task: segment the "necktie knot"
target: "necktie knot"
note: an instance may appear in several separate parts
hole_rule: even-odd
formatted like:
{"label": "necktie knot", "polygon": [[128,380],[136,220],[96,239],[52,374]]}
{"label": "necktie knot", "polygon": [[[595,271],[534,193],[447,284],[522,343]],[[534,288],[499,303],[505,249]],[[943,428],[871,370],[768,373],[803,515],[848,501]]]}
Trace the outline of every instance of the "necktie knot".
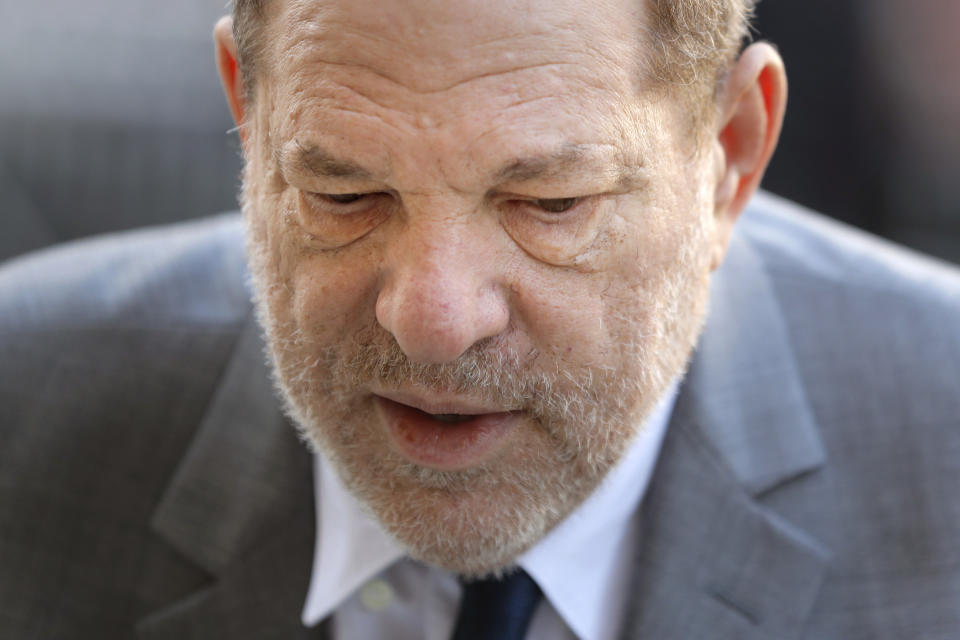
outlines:
{"label": "necktie knot", "polygon": [[464,591],[451,640],[523,640],[534,611],[542,595],[540,588],[526,572],[519,569],[499,579],[493,578],[464,582]]}

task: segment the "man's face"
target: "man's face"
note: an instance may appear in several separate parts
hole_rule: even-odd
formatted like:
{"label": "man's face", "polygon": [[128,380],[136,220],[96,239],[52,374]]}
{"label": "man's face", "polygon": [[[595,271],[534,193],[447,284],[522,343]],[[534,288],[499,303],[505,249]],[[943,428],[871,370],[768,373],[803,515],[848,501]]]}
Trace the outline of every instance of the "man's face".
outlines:
{"label": "man's face", "polygon": [[649,88],[643,74],[643,26],[634,0],[589,3],[560,1],[278,2],[269,5],[265,58],[247,134],[244,203],[258,307],[287,406],[307,438],[333,463],[346,484],[413,556],[464,573],[484,573],[503,567],[544,535],[592,491],[634,438],[655,402],[685,365],[703,317],[714,236],[711,164],[696,153],[681,101]]}

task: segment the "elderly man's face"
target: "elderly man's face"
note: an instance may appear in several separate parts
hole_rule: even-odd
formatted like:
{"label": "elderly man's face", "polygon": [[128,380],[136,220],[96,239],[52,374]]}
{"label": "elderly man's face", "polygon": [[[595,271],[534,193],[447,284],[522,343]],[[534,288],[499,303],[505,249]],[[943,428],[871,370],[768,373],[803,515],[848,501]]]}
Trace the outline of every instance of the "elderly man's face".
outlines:
{"label": "elderly man's face", "polygon": [[482,573],[502,567],[539,539],[592,491],[639,431],[649,410],[684,366],[702,323],[715,231],[713,220],[714,171],[707,154],[695,155],[689,121],[678,100],[653,91],[643,75],[643,30],[635,0],[588,3],[570,1],[277,2],[268,5],[267,45],[247,134],[245,192],[249,248],[261,315],[288,407],[306,436],[332,461],[345,482],[413,556],[465,573]]}

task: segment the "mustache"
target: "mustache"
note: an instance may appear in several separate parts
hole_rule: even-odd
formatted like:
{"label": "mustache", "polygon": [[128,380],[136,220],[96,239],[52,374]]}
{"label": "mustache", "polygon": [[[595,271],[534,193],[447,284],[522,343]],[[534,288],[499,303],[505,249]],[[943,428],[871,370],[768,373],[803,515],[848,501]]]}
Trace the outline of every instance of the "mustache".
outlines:
{"label": "mustache", "polygon": [[552,392],[553,383],[545,375],[532,369],[539,354],[534,348],[521,356],[516,351],[507,348],[502,337],[486,338],[475,343],[454,362],[444,363],[421,363],[411,361],[391,334],[381,327],[369,327],[355,335],[346,350],[340,352],[332,363],[331,369],[336,379],[358,385],[376,385],[392,388],[412,385],[439,392],[479,396],[484,400],[505,405],[531,407],[537,400]]}
{"label": "mustache", "polygon": [[349,403],[359,390],[374,388],[396,389],[414,387],[446,394],[466,394],[488,403],[520,410],[550,434],[562,423],[596,423],[604,412],[622,413],[625,408],[620,400],[627,396],[624,382],[613,368],[605,367],[571,367],[560,358],[531,349],[521,354],[510,347],[505,336],[496,336],[477,341],[454,362],[429,364],[411,361],[387,330],[377,325],[360,330],[339,345],[321,348],[297,330],[272,332],[292,348],[279,348],[278,353],[299,354],[281,365],[292,385],[306,393],[320,392],[340,402]]}
{"label": "mustache", "polygon": [[[328,393],[350,395],[359,389],[372,388],[398,389],[413,386],[443,394],[465,394],[491,404],[520,410],[551,434],[563,422],[595,422],[604,403],[601,397],[612,391],[611,372],[589,369],[572,369],[558,358],[550,357],[534,349],[519,353],[507,343],[509,339],[503,335],[486,338],[475,343],[454,362],[429,364],[411,361],[391,334],[378,324],[360,330],[338,348],[328,348],[323,368],[328,373],[319,377],[329,380]],[[317,352],[301,345],[301,352]]]}

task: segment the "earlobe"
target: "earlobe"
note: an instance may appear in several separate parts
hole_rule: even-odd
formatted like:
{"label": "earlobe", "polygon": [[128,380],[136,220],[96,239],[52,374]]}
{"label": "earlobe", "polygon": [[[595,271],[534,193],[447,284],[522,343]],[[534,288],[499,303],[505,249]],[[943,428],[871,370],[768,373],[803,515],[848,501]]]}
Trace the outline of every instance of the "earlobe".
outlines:
{"label": "earlobe", "polygon": [[213,33],[216,51],[216,63],[227,101],[235,122],[239,128],[241,139],[245,139],[245,133],[242,127],[246,117],[246,96],[238,59],[237,48],[232,29],[232,17],[224,16],[216,23]]}
{"label": "earlobe", "polygon": [[715,209],[718,237],[718,257],[713,261],[719,266],[735,221],[758,187],[778,141],[786,105],[787,85],[783,62],[776,50],[768,43],[755,43],[745,50],[732,70],[720,97],[715,148],[719,155],[715,197]]}

